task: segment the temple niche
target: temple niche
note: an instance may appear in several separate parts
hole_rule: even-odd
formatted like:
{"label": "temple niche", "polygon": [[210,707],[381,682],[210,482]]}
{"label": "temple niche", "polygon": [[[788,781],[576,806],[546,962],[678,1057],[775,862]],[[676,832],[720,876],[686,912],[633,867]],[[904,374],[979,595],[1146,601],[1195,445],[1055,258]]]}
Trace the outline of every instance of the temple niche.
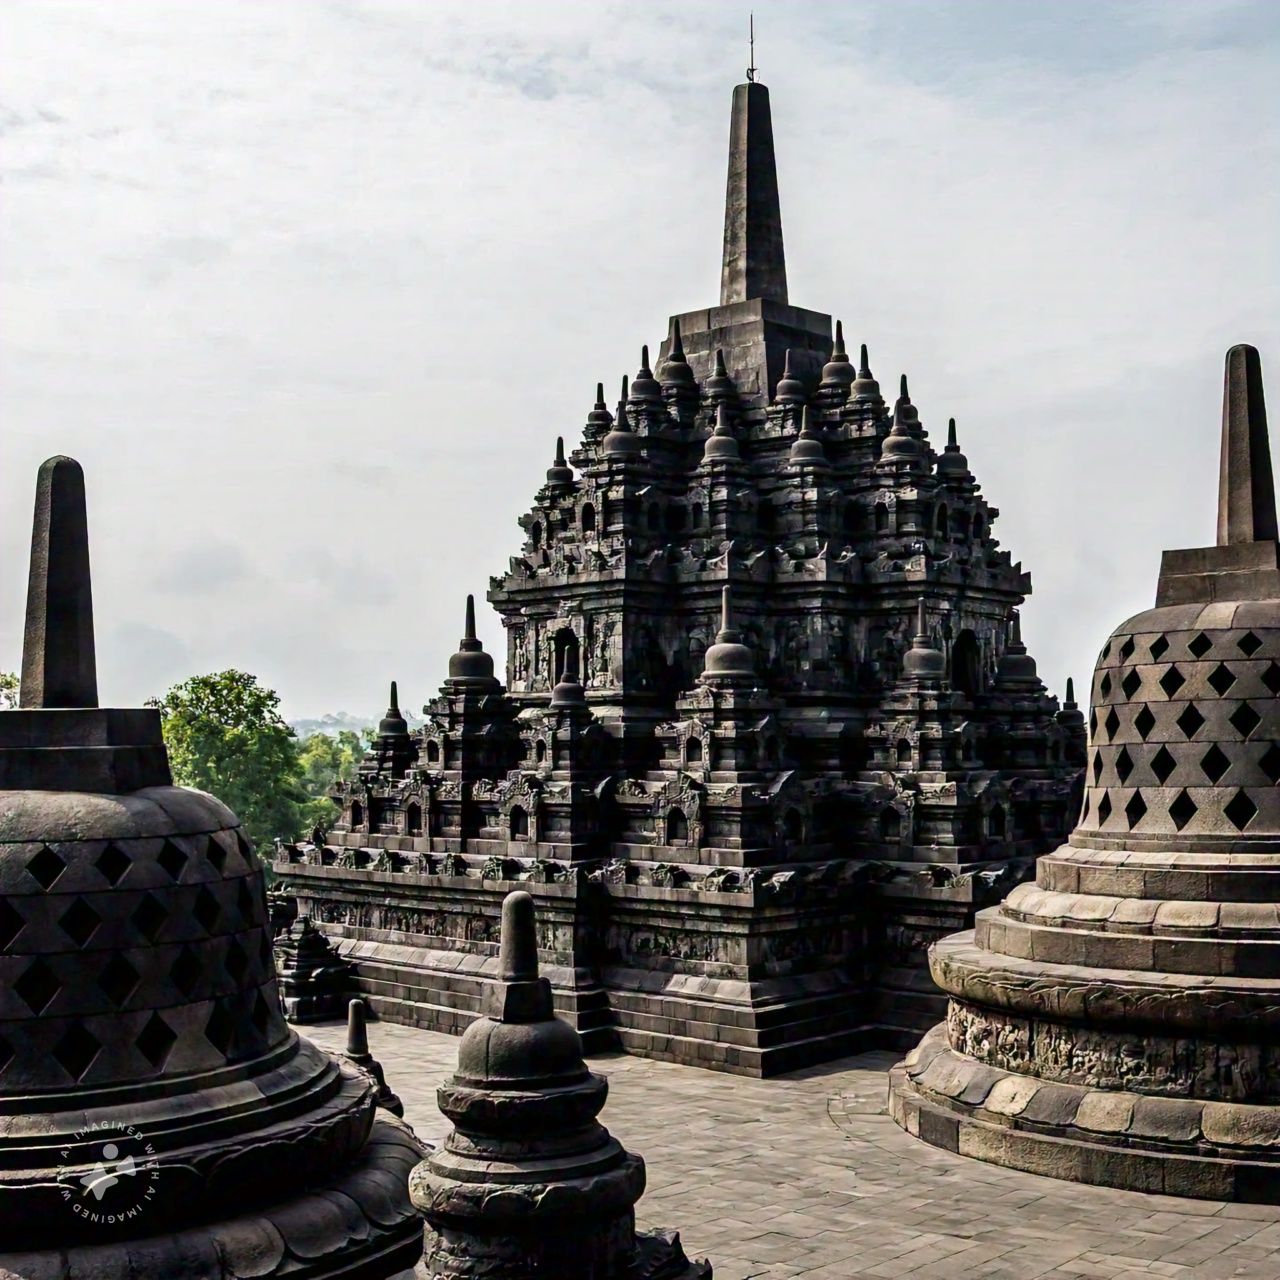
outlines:
{"label": "temple niche", "polygon": [[891,1113],[909,1132],[937,1146],[1012,1167],[1084,1182],[1203,1198],[1275,1202],[1280,1185],[1280,1013],[1276,1000],[1276,949],[1280,942],[1280,551],[1259,357],[1253,347],[1237,346],[1227,353],[1217,546],[1164,552],[1154,607],[1120,624],[1101,650],[1093,682],[1087,789],[1078,824],[1066,843],[1039,859],[1036,878],[977,916],[976,929],[937,943],[929,955],[934,977],[950,997],[946,1016],[891,1075]]}
{"label": "temple niche", "polygon": [[576,448],[557,442],[552,463],[520,525],[524,541],[487,593],[506,630],[506,686],[477,639],[469,599],[463,639],[421,731],[410,733],[393,700],[358,777],[335,792],[343,813],[325,837],[283,850],[275,870],[351,968],[351,986],[379,1017],[462,1032],[496,978],[500,901],[518,884],[537,898],[539,952],[559,1011],[587,1043],[748,1074],[767,1075],[878,1043],[906,1047],[944,1013],[924,953],[1031,873],[1035,856],[1062,843],[1080,804],[1085,728],[1078,707],[1049,695],[1021,638],[1019,612],[1031,579],[993,534],[999,513],[984,496],[950,422],[943,447],[935,447],[903,377],[887,401],[864,346],[850,352],[839,321],[789,302],[767,88],[755,82],[734,89],[720,304],[673,316],[654,360],[648,346],[612,408],[599,384]]}

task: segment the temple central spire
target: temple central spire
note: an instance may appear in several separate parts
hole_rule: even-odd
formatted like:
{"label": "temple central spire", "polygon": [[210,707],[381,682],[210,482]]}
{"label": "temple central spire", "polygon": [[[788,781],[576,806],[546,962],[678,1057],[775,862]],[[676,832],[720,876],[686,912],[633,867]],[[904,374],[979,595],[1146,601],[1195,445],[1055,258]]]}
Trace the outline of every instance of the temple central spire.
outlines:
{"label": "temple central spire", "polygon": [[720,303],[724,306],[759,298],[786,304],[788,299],[779,197],[768,88],[751,80],[735,87],[733,92]]}
{"label": "temple central spire", "polygon": [[1220,546],[1277,539],[1276,509],[1259,352],[1254,347],[1242,344],[1231,348],[1226,357],[1221,454],[1217,541]]}

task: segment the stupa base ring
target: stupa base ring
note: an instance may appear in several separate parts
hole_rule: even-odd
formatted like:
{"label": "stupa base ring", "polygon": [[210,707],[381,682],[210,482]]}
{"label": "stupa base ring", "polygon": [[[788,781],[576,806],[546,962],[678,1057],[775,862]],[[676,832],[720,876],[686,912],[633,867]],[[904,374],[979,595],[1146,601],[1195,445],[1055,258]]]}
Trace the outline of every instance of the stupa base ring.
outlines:
{"label": "stupa base ring", "polygon": [[1280,1106],[1221,1103],[1124,1093],[1050,1081],[993,1068],[956,1053],[947,1042],[944,1025],[936,1026],[890,1074],[889,1112],[898,1125],[930,1145],[998,1165],[1060,1179],[1157,1194],[1272,1204],[1280,1197]]}

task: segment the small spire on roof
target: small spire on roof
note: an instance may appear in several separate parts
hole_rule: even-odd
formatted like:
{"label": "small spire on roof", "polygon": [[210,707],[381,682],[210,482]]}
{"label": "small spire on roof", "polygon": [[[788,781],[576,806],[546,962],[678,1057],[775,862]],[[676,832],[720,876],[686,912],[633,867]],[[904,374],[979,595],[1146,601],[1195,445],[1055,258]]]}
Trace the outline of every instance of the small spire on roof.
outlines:
{"label": "small spire on roof", "polygon": [[660,385],[653,376],[649,362],[649,350],[647,344],[642,347],[641,365],[631,384],[629,402],[638,406],[660,404],[662,399]]}
{"label": "small spire on roof", "polygon": [[563,437],[557,437],[556,451],[554,463],[548,470],[546,474],[546,481],[549,486],[555,487],[572,485],[574,478],[573,471],[566,463]]}
{"label": "small spire on roof", "polygon": [[791,348],[787,348],[784,360],[784,367],[782,376],[777,385],[775,396],[775,403],[782,404],[803,404],[806,398],[804,385],[794,374],[792,366],[793,359]]}
{"label": "small spire on roof", "polygon": [[708,437],[704,445],[703,461],[716,459],[724,461],[740,459],[739,445],[729,426],[727,406],[722,400],[717,406],[716,425],[712,435]]}
{"label": "small spire on roof", "polygon": [[800,433],[791,446],[789,457],[791,463],[799,465],[817,466],[827,463],[826,453],[821,438],[814,430],[810,406],[806,404],[802,410]]}
{"label": "small spire on roof", "polygon": [[1217,538],[1218,546],[1277,539],[1277,520],[1260,357],[1256,348],[1242,343],[1229,349],[1225,365]]}

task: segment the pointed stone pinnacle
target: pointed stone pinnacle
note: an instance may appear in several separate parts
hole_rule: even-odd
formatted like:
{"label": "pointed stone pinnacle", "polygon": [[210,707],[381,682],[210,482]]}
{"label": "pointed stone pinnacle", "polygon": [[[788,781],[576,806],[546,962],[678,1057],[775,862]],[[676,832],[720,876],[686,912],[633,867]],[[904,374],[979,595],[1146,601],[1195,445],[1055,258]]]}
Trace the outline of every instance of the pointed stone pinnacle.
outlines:
{"label": "pointed stone pinnacle", "polygon": [[1022,645],[1020,615],[1020,611],[1014,610],[1012,614],[1010,645]]}
{"label": "pointed stone pinnacle", "polygon": [[629,398],[629,376],[623,373],[621,388],[621,397],[624,404]]}
{"label": "pointed stone pinnacle", "polygon": [[1256,348],[1242,344],[1228,350],[1225,369],[1217,537],[1218,545],[1276,540],[1277,519],[1260,358]]}
{"label": "pointed stone pinnacle", "polygon": [[835,329],[835,338],[833,350],[834,354],[838,356],[842,356],[846,355],[842,325],[841,321],[837,319]]}
{"label": "pointed stone pinnacle", "polygon": [[473,594],[468,594],[466,598],[464,640],[471,641],[476,641],[476,632],[474,598]]}
{"label": "pointed stone pinnacle", "polygon": [[566,464],[563,437],[557,437],[555,463],[557,467],[564,467]]}
{"label": "pointed stone pinnacle", "polygon": [[502,908],[499,957],[501,978],[506,982],[518,982],[536,980],[539,976],[533,897],[527,891],[513,891],[504,898]]}
{"label": "pointed stone pinnacle", "polygon": [[398,690],[397,681],[391,680],[390,687],[389,710],[398,714],[399,713],[398,700]]}
{"label": "pointed stone pinnacle", "polygon": [[732,632],[732,588],[727,583],[722,589],[722,607],[721,632]]}
{"label": "pointed stone pinnacle", "polygon": [[733,92],[722,262],[721,306],[761,298],[785,304],[788,299],[779,196],[768,90],[760,83],[738,84]]}
{"label": "pointed stone pinnacle", "polygon": [[669,361],[681,361],[686,360],[678,318],[673,317],[671,323],[671,338],[668,357]]}
{"label": "pointed stone pinnacle", "polygon": [[904,372],[900,377],[900,398],[904,400],[909,400],[909,395],[907,375]]}
{"label": "pointed stone pinnacle", "polygon": [[649,349],[647,344],[642,345],[641,369],[642,373],[647,374],[650,372],[649,356]]}
{"label": "pointed stone pinnacle", "polygon": [[90,568],[84,478],[80,464],[67,456],[50,457],[39,469],[35,503],[21,679],[20,705],[24,708],[92,708],[98,705]]}
{"label": "pointed stone pinnacle", "polygon": [[869,366],[869,357],[867,344],[863,343],[860,347],[860,360],[859,377],[865,379],[870,379],[872,375]]}
{"label": "pointed stone pinnacle", "polygon": [[730,434],[727,405],[722,400],[717,407],[715,434],[720,435],[726,435]]}
{"label": "pointed stone pinnacle", "polygon": [[603,382],[597,382],[596,403],[595,407],[598,409],[606,409],[604,394]]}
{"label": "pointed stone pinnacle", "polygon": [[1065,704],[1074,705],[1075,702],[1073,677],[1068,676],[1066,681],[1065,700]]}
{"label": "pointed stone pinnacle", "polygon": [[927,627],[926,610],[926,605],[925,601],[922,597],[918,602],[917,615],[917,632],[916,639],[927,645],[929,638]]}
{"label": "pointed stone pinnacle", "polygon": [[948,422],[948,435],[947,448],[958,449],[956,425],[956,421],[953,416]]}
{"label": "pointed stone pinnacle", "polygon": [[350,999],[348,1010],[348,1019],[346,1055],[352,1058],[367,1058],[369,1054],[366,1021],[366,1011],[363,999]]}
{"label": "pointed stone pinnacle", "polygon": [[722,348],[717,348],[715,356],[715,360],[714,377],[728,377]]}
{"label": "pointed stone pinnacle", "polygon": [[784,367],[782,375],[782,379],[793,379],[794,375],[792,371],[792,348],[787,348],[785,353],[784,362]]}

